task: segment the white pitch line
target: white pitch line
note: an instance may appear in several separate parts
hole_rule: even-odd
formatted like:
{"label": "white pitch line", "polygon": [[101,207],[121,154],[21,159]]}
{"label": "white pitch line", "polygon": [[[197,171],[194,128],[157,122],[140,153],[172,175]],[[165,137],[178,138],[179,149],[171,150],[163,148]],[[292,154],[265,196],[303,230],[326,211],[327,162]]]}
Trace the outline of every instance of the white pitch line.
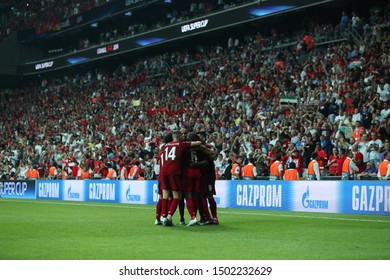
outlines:
{"label": "white pitch line", "polygon": [[[367,222],[390,223],[390,220],[373,219],[349,218],[332,217],[320,216],[314,216],[291,214],[288,215],[284,214],[258,213],[259,212],[237,212],[226,210],[226,208],[219,208],[217,213],[236,215],[242,215],[265,216],[278,217],[295,218],[318,219],[331,220],[352,221]],[[145,207],[146,205],[139,206],[132,204],[113,204],[109,203],[105,204],[98,204],[80,203],[71,201],[65,202],[54,201],[32,200],[13,200],[1,199],[0,202],[30,203],[43,204],[66,205],[70,205],[92,207],[117,208],[138,209],[147,209],[145,210],[155,209],[155,207]],[[241,210],[247,210],[246,208]],[[335,214],[333,213],[327,213],[330,214]]]}
{"label": "white pitch line", "polygon": [[[298,218],[319,219],[337,220],[348,221],[354,221],[371,222],[375,222],[390,223],[390,220],[378,220],[380,219],[372,220],[368,219],[352,218],[329,217],[323,216],[309,216],[292,214],[290,215],[282,214],[274,215],[276,214],[262,213],[250,213],[248,212],[242,213],[226,212],[224,213],[235,215],[243,215],[241,214],[260,216],[267,216],[288,217]],[[340,213],[327,213],[330,214],[342,214]]]}

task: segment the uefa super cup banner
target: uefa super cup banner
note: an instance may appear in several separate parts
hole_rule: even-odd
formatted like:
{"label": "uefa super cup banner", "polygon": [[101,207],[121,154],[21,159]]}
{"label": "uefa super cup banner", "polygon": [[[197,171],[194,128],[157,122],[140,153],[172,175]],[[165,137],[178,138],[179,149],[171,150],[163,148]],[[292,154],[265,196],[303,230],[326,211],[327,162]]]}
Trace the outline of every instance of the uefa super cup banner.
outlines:
{"label": "uefa super cup banner", "polygon": [[35,190],[36,182],[34,181],[30,181],[8,180],[0,180],[0,196],[6,198],[18,198],[35,199]]}

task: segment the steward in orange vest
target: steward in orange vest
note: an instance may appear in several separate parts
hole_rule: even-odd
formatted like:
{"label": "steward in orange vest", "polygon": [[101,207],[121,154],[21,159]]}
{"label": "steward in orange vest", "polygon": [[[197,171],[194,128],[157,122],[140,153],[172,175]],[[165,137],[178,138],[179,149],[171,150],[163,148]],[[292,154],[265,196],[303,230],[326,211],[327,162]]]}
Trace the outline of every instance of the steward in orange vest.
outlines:
{"label": "steward in orange vest", "polygon": [[387,152],[385,152],[384,155],[384,160],[379,164],[378,169],[378,176],[379,180],[389,180],[390,176],[390,160],[389,162],[390,154]]}
{"label": "steward in orange vest", "polygon": [[64,166],[62,170],[61,177],[62,180],[66,180],[68,177],[68,172],[65,170],[69,167],[65,166]]}
{"label": "steward in orange vest", "polygon": [[253,158],[250,158],[249,161],[249,163],[243,167],[242,175],[244,180],[253,180],[257,176],[257,172],[256,168],[254,164],[255,163]]}
{"label": "steward in orange vest", "polygon": [[90,179],[91,177],[91,171],[89,167],[89,164],[86,162],[85,162],[82,167],[81,169],[80,167],[78,174],[78,178],[82,180]]}
{"label": "steward in orange vest", "polygon": [[91,175],[88,169],[87,171],[86,171],[82,169],[81,172],[80,180],[81,178],[81,180],[90,179]]}
{"label": "steward in orange vest", "polygon": [[232,180],[240,180],[241,178],[241,169],[242,169],[241,165],[242,161],[242,157],[240,155],[232,166],[231,172],[232,178]]}
{"label": "steward in orange vest", "polygon": [[277,180],[281,180],[282,178],[283,164],[282,166],[281,159],[281,155],[280,153],[276,155],[276,157],[275,162],[272,163],[270,167],[270,175],[269,180],[273,180],[271,181]]}
{"label": "steward in orange vest", "polygon": [[358,141],[360,139],[364,132],[365,129],[362,125],[361,127],[361,123],[360,121],[356,121],[356,126],[354,130],[353,131],[353,139],[354,137],[355,141]]}
{"label": "steward in orange vest", "polygon": [[116,180],[117,178],[117,174],[115,170],[113,169],[111,164],[109,164],[111,163],[107,164],[108,169],[108,173],[107,174],[106,179],[112,180]]}
{"label": "steward in orange vest", "polygon": [[121,169],[120,174],[120,179],[123,180],[127,180],[128,178],[128,173],[127,169],[128,167],[128,163],[125,163]]}
{"label": "steward in orange vest", "polygon": [[352,159],[352,151],[350,150],[349,149],[347,158],[344,161],[342,167],[342,176],[341,180],[348,180],[352,179],[351,176],[352,176],[354,172],[358,172],[359,170],[359,169],[356,165]]}
{"label": "steward in orange vest", "polygon": [[144,177],[144,172],[140,172],[140,175],[137,180],[145,180]]}
{"label": "steward in orange vest", "polygon": [[317,161],[318,157],[318,156],[317,152],[313,152],[311,161],[308,165],[307,180],[320,180],[320,176],[319,165]]}
{"label": "steward in orange vest", "polygon": [[58,175],[57,170],[55,166],[51,166],[49,169],[49,174],[48,179],[53,180],[53,179],[57,179],[58,177]]}
{"label": "steward in orange vest", "polygon": [[284,174],[284,180],[298,180],[298,172],[296,168],[296,164],[294,162],[290,162],[289,167],[290,168],[286,170]]}
{"label": "steward in orange vest", "polygon": [[28,179],[31,180],[38,180],[39,176],[39,174],[35,167],[34,168],[30,170],[30,169],[28,170],[27,175]]}
{"label": "steward in orange vest", "polygon": [[136,161],[134,165],[130,168],[130,173],[129,171],[128,178],[131,180],[137,180],[140,175],[141,170],[140,166],[140,162],[138,161]]}

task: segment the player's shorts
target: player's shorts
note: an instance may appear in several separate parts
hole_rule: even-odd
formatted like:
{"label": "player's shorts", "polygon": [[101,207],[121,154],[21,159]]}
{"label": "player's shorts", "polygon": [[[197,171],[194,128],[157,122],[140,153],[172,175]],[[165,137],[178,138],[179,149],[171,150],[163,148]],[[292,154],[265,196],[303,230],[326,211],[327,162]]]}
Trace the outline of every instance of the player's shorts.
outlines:
{"label": "player's shorts", "polygon": [[158,180],[158,194],[161,195],[162,195],[163,184],[162,180]]}
{"label": "player's shorts", "polygon": [[207,196],[214,195],[216,194],[215,185],[215,181],[211,182],[213,181],[208,180],[208,178],[207,177],[203,177],[201,181],[201,187],[200,194],[203,196]]}
{"label": "player's shorts", "polygon": [[182,191],[193,192],[200,192],[201,186],[201,176],[184,176],[183,179]]}
{"label": "player's shorts", "polygon": [[181,191],[183,184],[182,175],[180,174],[174,174],[170,175],[163,175],[162,180],[162,186],[161,184],[162,189],[164,189],[174,191]]}

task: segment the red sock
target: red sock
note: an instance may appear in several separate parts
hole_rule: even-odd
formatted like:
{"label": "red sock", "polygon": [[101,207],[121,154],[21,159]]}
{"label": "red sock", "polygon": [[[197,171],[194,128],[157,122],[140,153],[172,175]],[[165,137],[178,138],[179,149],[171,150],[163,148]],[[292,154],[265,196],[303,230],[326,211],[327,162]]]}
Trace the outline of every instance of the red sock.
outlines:
{"label": "red sock", "polygon": [[208,201],[210,206],[210,210],[213,217],[213,218],[217,218],[217,205],[215,200],[214,197],[208,197]]}
{"label": "red sock", "polygon": [[196,214],[194,206],[194,203],[192,198],[188,198],[186,199],[187,205],[187,209],[190,215],[192,221],[194,218],[195,220]]}
{"label": "red sock", "polygon": [[166,216],[167,218],[168,208],[168,199],[162,199],[161,206],[161,216],[165,218]]}
{"label": "red sock", "polygon": [[205,197],[201,197],[199,203],[201,204],[203,215],[205,220],[210,220],[211,218],[211,216],[209,212],[208,207],[207,201]]}
{"label": "red sock", "polygon": [[160,220],[160,218],[162,210],[162,199],[159,199],[156,205],[156,219],[159,220]]}
{"label": "red sock", "polygon": [[181,200],[177,198],[173,198],[170,206],[168,211],[168,215],[169,215],[173,216],[175,212],[180,201]]}

